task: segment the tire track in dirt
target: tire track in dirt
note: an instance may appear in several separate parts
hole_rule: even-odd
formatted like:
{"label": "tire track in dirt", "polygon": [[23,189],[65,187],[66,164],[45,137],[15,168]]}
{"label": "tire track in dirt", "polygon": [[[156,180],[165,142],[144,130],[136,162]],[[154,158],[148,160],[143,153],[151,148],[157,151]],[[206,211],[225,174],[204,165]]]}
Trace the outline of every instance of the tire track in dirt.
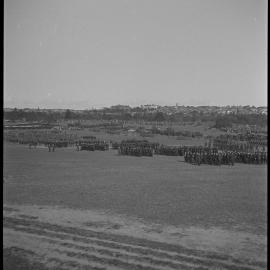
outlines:
{"label": "tire track in dirt", "polygon": [[[165,250],[171,252],[175,252],[178,254],[185,253],[183,254],[194,256],[198,256],[204,258],[221,260],[222,261],[231,261],[235,263],[246,263],[227,255],[207,251],[190,249],[181,246],[143,239],[137,238],[131,236],[121,235],[103,232],[88,229],[84,229],[58,225],[45,222],[31,221],[23,219],[19,219],[11,217],[9,217],[3,220],[11,221],[15,224],[28,226],[35,225],[35,228],[46,229],[58,232],[70,234],[74,234],[76,231],[76,236],[87,237],[93,238],[99,240],[107,241],[111,241],[117,244],[125,244],[142,248],[150,248],[154,250]],[[257,261],[253,263],[257,265]]]}
{"label": "tire track in dirt", "polygon": [[[153,270],[154,269],[182,269],[187,270],[191,269],[204,270],[208,268],[198,266],[191,264],[180,264],[182,263],[175,264],[169,261],[166,261],[154,259],[145,256],[143,260],[139,255],[136,256],[127,254],[124,252],[111,252],[110,249],[97,249],[92,246],[89,247],[81,246],[77,244],[71,244],[66,241],[62,243],[58,239],[58,241],[46,238],[42,238],[41,240],[46,241],[53,244],[50,249],[55,255],[55,251],[62,255],[62,254],[66,255],[69,259],[73,258],[77,263],[77,259],[82,260],[86,260],[90,263],[99,263],[108,267],[114,266],[118,269]],[[18,228],[19,232],[25,231],[29,234],[30,229],[22,230],[22,228]],[[41,231],[37,231],[35,235],[39,236]],[[51,235],[55,240],[55,235]],[[58,246],[60,248],[55,248]]]}
{"label": "tire track in dirt", "polygon": [[[72,264],[77,263],[78,265],[73,269],[77,268],[81,269],[77,260],[87,260],[89,264],[94,263],[108,267],[117,267],[123,269],[147,270],[160,269],[222,269],[241,270],[262,269],[266,269],[266,263],[262,262],[244,262],[229,256],[216,253],[189,249],[180,246],[169,244],[128,236],[79,228],[70,227],[43,222],[33,219],[26,219],[21,216],[20,218],[12,217],[4,217],[3,223],[4,227],[12,230],[16,233],[22,233],[31,234],[32,236],[41,237],[46,241],[54,245],[54,250],[60,254],[63,254],[70,259]],[[61,265],[69,267],[65,260]]]}
{"label": "tire track in dirt", "polygon": [[[94,250],[104,254],[116,256],[121,256],[127,252],[132,254],[124,259],[137,259],[140,261],[146,261],[152,264],[158,264],[166,266],[175,269],[190,269],[189,264],[192,263],[192,269],[196,269],[195,265],[201,265],[200,269],[208,269],[214,267],[220,269],[252,269],[254,268],[239,266],[241,265],[233,265],[209,260],[205,260],[183,255],[173,255],[162,252],[153,253],[152,250],[142,250],[125,246],[115,245],[114,243],[99,241],[90,241],[84,238],[77,237],[64,234],[60,235],[48,231],[47,230],[45,234],[44,231],[27,228],[23,228],[20,226],[17,230],[37,235],[44,235],[49,236],[55,239],[59,238],[58,242],[49,238],[43,237],[42,240],[55,244],[66,247],[72,247],[78,250],[83,250],[88,252],[92,250],[93,251],[93,246],[97,246],[97,244],[108,249],[102,249],[98,248]],[[92,247],[87,247],[68,242],[67,241],[74,241],[89,245],[91,245]],[[134,252],[134,249],[136,249],[137,256],[133,256]],[[185,265],[178,262],[185,262],[189,265]],[[119,250],[120,249],[121,253],[114,250]],[[62,240],[66,241],[64,243],[61,243]],[[174,260],[180,260],[175,263]],[[16,226],[12,228],[16,230]],[[155,255],[153,259],[153,254]]]}

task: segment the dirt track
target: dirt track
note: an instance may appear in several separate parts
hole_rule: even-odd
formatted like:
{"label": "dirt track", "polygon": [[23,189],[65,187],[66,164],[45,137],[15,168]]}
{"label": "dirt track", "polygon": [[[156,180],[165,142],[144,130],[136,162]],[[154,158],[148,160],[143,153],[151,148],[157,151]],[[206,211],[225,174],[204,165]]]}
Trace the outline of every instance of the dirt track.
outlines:
{"label": "dirt track", "polygon": [[[27,257],[31,262],[40,262],[48,268],[63,269],[173,269],[266,269],[266,265],[265,261],[252,259],[240,259],[235,256],[209,250],[202,250],[180,245],[169,239],[160,241],[156,240],[155,234],[151,234],[149,228],[140,238],[138,233],[136,235],[136,225],[138,230],[138,224],[135,222],[133,227],[122,221],[118,219],[118,223],[107,215],[103,214],[102,215],[85,213],[85,219],[82,218],[83,223],[79,222],[75,213],[76,210],[60,209],[55,210],[31,206],[26,207],[18,206],[4,206],[4,247],[10,250]],[[68,213],[75,218],[67,219]],[[92,222],[84,222],[90,218]],[[49,212],[54,214],[49,216]]]}

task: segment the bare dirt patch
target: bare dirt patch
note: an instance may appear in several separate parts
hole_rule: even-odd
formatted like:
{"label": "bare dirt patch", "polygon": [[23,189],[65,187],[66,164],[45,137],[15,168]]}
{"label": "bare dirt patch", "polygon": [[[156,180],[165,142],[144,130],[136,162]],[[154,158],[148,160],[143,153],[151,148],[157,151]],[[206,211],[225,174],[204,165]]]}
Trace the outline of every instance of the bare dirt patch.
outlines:
{"label": "bare dirt patch", "polygon": [[[30,252],[34,258],[41,257],[45,266],[64,267],[75,269],[88,266],[93,267],[106,267],[110,269],[118,268],[131,269],[266,269],[266,240],[250,234],[234,234],[228,231],[204,230],[197,228],[184,228],[143,223],[139,221],[122,216],[87,210],[79,210],[45,206],[41,209],[36,206],[17,206],[13,205],[12,208],[18,210],[14,212],[5,212],[4,217],[4,248],[16,247]],[[118,230],[104,226],[110,219],[113,224],[122,224]],[[28,217],[29,213],[39,217],[37,221],[22,216]],[[96,226],[85,226],[89,221]],[[67,217],[70,217],[69,223]]]}

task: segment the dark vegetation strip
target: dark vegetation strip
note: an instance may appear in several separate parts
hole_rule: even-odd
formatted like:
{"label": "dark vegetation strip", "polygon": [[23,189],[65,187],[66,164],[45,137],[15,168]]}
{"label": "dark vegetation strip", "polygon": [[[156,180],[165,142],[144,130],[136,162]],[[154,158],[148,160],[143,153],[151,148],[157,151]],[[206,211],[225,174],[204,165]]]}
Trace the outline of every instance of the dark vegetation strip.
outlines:
{"label": "dark vegetation strip", "polygon": [[144,239],[136,238],[129,236],[119,235],[106,233],[102,232],[98,232],[91,230],[82,229],[71,227],[64,227],[59,225],[51,224],[46,222],[32,221],[24,220],[11,217],[4,217],[4,221],[10,221],[11,223],[20,224],[28,226],[35,226],[43,230],[45,225],[47,229],[49,229],[58,232],[70,234],[74,234],[74,229],[77,235],[85,237],[90,237],[100,238],[103,240],[108,240],[116,242],[120,244],[127,244],[140,246],[142,247],[155,249],[174,252],[187,254],[189,255],[224,261],[230,261],[234,263],[241,264],[245,264],[263,267],[267,267],[265,262],[253,261],[244,262],[240,260],[234,258],[228,255],[211,252],[204,251],[200,250],[194,250],[183,247],[178,245],[168,244],[163,243]]}
{"label": "dark vegetation strip", "polygon": [[[14,226],[14,224],[5,224],[14,229],[19,231],[23,231],[28,233],[41,235],[45,236],[49,236],[53,238],[58,238],[62,240],[71,240],[80,242],[88,244],[94,244],[105,247],[110,248],[116,249],[120,249],[124,250],[128,252],[137,253],[144,255],[151,255],[156,257],[161,258],[169,259],[182,262],[184,261],[190,263],[204,265],[208,267],[221,267],[226,269],[237,270],[237,269],[248,270],[253,269],[245,266],[236,265],[221,261],[206,261],[205,258],[199,259],[201,258],[188,257],[180,255],[172,255],[165,253],[161,250],[157,251],[150,249],[144,249],[133,247],[128,246],[124,246],[120,244],[112,243],[105,242],[101,240],[91,240],[76,236],[72,235],[67,235],[63,234],[59,235],[58,233],[52,232],[45,232],[43,227],[42,230],[31,228],[23,228]],[[263,263],[256,265],[264,268],[267,266]]]}
{"label": "dark vegetation strip", "polygon": [[19,210],[9,207],[4,206],[3,209],[4,211],[11,212],[19,212]]}
{"label": "dark vegetation strip", "polygon": [[18,216],[21,218],[30,219],[31,220],[35,220],[39,218],[35,216],[31,216],[22,214]]}
{"label": "dark vegetation strip", "polygon": [[[215,127],[230,127],[234,124],[266,126],[267,124],[267,115],[256,113],[243,114],[237,113],[221,115],[217,113],[217,110],[210,112],[202,108],[199,113],[195,107],[189,109],[185,108],[184,111],[167,113],[159,111],[148,111],[142,108],[138,107],[136,108],[128,108],[127,110],[117,109],[112,109],[108,108],[99,110],[86,110],[82,112],[67,109],[66,111],[60,112],[49,110],[47,112],[35,110],[29,111],[14,108],[12,111],[8,111],[4,110],[4,119],[13,121],[25,119],[27,121],[44,121],[48,124],[42,124],[43,128],[49,128],[58,120],[105,120],[109,121],[113,120],[128,121],[136,121],[141,120],[146,121],[165,122],[163,121],[176,122],[215,121]],[[78,121],[73,124],[69,124],[69,126],[87,127],[91,127],[91,125],[84,125],[79,121]]]}

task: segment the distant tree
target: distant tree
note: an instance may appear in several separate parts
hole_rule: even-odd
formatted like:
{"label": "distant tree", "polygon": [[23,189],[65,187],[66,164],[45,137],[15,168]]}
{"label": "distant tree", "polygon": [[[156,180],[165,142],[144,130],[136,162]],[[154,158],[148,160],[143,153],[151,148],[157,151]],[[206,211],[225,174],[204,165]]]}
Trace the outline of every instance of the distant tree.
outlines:
{"label": "distant tree", "polygon": [[68,108],[65,113],[65,119],[71,119],[72,117],[72,113]]}
{"label": "distant tree", "polygon": [[255,114],[248,114],[250,115],[244,114],[229,114],[225,115],[216,117],[216,122],[214,127],[219,128],[230,128],[234,125],[232,124],[241,125],[255,125],[255,124],[259,126],[267,126],[267,116],[263,115]]}
{"label": "distant tree", "polygon": [[222,128],[228,127],[232,127],[233,122],[232,119],[228,118],[230,117],[220,116],[222,117],[217,117],[216,122],[214,126],[214,127],[219,129]]}
{"label": "distant tree", "polygon": [[157,112],[154,118],[154,121],[158,121],[161,122],[166,120],[164,114],[161,112]]}
{"label": "distant tree", "polygon": [[55,114],[50,112],[46,115],[46,120],[48,123],[52,123],[56,121],[57,118]]}
{"label": "distant tree", "polygon": [[132,119],[132,115],[129,113],[125,113],[122,115],[122,119],[127,121]]}

